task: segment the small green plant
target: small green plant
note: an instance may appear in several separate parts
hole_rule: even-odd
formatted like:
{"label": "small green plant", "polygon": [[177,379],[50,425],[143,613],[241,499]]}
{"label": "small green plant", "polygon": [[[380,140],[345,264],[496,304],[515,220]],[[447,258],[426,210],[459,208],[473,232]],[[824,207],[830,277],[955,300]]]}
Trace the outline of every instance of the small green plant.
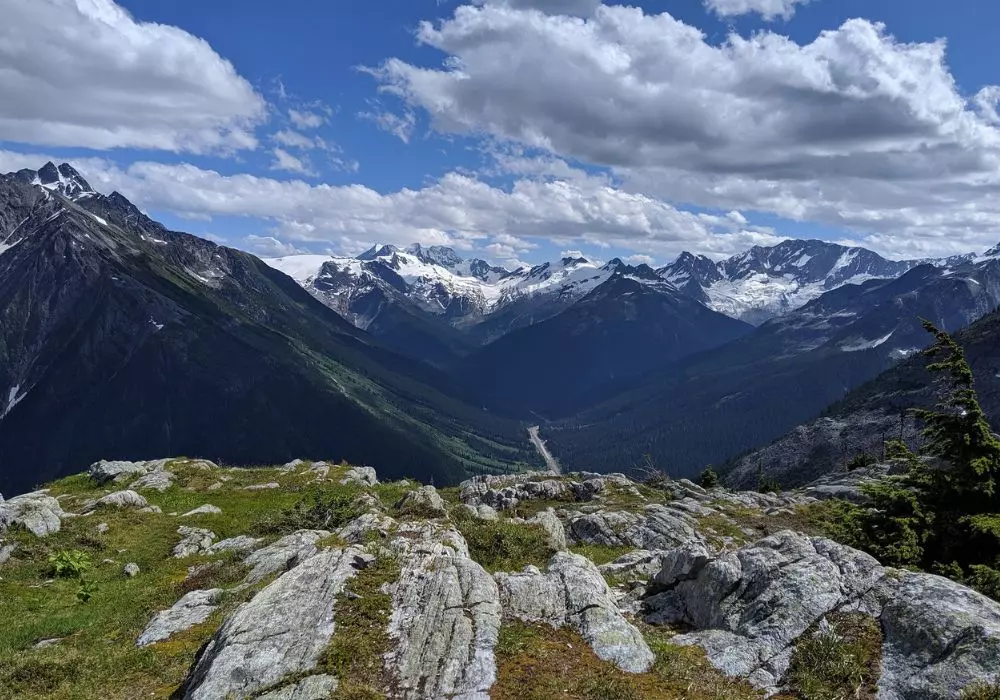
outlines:
{"label": "small green plant", "polygon": [[878,463],[878,459],[875,456],[868,453],[860,452],[849,460],[846,465],[847,471],[854,471],[860,469],[865,469],[873,466]]}
{"label": "small green plant", "polygon": [[874,698],[880,665],[882,637],[880,629],[875,620],[860,613],[830,616],[830,628],[803,636],[796,646],[787,677],[788,686],[803,700],[848,700],[856,698]]}
{"label": "small green plant", "polygon": [[959,700],[1000,700],[1000,682],[995,683],[976,683],[962,690]]}
{"label": "small green plant", "polygon": [[83,573],[91,568],[91,561],[89,556],[86,552],[79,550],[61,550],[50,555],[48,559],[50,575],[62,578],[70,578],[81,577]]}
{"label": "small green plant", "polygon": [[718,487],[720,483],[720,477],[710,464],[700,475],[698,481],[699,485],[707,489]]}
{"label": "small green plant", "polygon": [[79,603],[84,604],[89,602],[98,589],[98,585],[96,581],[86,579],[81,577],[79,581],[76,597]]}
{"label": "small green plant", "polygon": [[284,535],[303,529],[321,529],[330,530],[340,527],[362,514],[363,509],[356,504],[357,490],[341,486],[335,489],[313,489],[307,492],[295,505],[276,516],[265,517],[257,521],[252,529],[259,535]]}
{"label": "small green plant", "polygon": [[458,523],[458,527],[468,544],[471,557],[489,571],[518,571],[528,564],[544,567],[554,552],[549,546],[545,533],[539,526],[517,523],[506,520],[495,521],[466,521]]}

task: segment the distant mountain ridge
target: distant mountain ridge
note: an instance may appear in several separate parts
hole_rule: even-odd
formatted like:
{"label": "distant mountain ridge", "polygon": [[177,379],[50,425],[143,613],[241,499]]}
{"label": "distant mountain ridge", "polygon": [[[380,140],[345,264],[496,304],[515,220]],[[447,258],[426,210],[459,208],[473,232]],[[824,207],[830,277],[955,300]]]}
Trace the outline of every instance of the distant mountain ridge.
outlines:
{"label": "distant mountain ridge", "polygon": [[[410,303],[410,311],[434,316],[465,332],[473,344],[489,343],[511,331],[548,319],[608,280],[614,270],[582,257],[571,257],[511,271],[481,259],[464,259],[449,247],[414,244],[404,249],[391,245],[377,245],[354,258],[319,255],[294,255],[265,261],[290,275],[318,298],[362,329],[391,305]],[[859,284],[872,279],[894,279],[920,264],[951,266],[981,260],[997,251],[981,256],[972,253],[943,260],[891,261],[869,250],[816,240],[789,240],[768,248],[759,246],[722,261],[684,252],[673,262],[654,271],[655,275],[713,310],[755,325],[795,310],[823,294],[847,284]],[[371,304],[371,292],[379,287],[378,304]]]}
{"label": "distant mountain ridge", "polygon": [[656,367],[724,344],[751,331],[752,326],[714,311],[680,291],[646,265],[630,266],[616,258],[600,269],[611,276],[578,301],[551,318],[511,332],[472,354],[456,373],[485,402],[512,413],[556,417],[578,410],[592,393],[613,383],[625,381]]}
{"label": "distant mountain ridge", "polygon": [[797,425],[820,414],[828,405],[928,344],[919,318],[928,318],[941,328],[956,332],[1000,306],[1000,257],[977,256],[978,262],[951,267],[919,265],[897,279],[873,279],[859,285],[844,285],[714,350],[696,354],[616,387],[604,400],[548,428],[548,445],[557,459],[570,468],[630,469],[648,456],[674,476],[691,476],[710,463],[718,464],[744,452],[767,444]]}
{"label": "distant mountain ridge", "polygon": [[662,277],[717,311],[756,325],[800,307],[824,293],[848,284],[859,284],[868,280],[896,278],[917,265],[918,261],[890,261],[867,249],[840,245],[817,240],[789,240],[772,247],[756,246],[745,252],[718,263],[706,257],[684,253],[674,262],[658,270]]}
{"label": "distant mountain ridge", "polygon": [[[926,369],[927,357],[914,353],[870,381],[863,384],[826,409],[820,417],[797,426],[773,442],[736,459],[727,468],[726,480],[731,483],[753,484],[761,472],[789,488],[803,484],[823,474],[842,469],[850,459],[860,454],[881,456],[886,439],[901,438],[915,446],[919,438],[919,427],[906,410],[915,407],[929,407],[939,400],[932,375]],[[994,311],[956,333],[955,337],[963,349],[975,376],[975,386],[980,403],[994,429],[1000,429],[1000,312]]]}

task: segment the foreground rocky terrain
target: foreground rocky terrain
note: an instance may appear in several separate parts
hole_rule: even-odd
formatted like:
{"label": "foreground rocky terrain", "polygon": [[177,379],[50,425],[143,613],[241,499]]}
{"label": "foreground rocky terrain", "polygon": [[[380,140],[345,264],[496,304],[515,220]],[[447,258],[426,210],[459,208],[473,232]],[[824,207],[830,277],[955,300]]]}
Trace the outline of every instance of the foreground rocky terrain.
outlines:
{"label": "foreground rocky terrain", "polygon": [[0,503],[0,698],[257,698],[271,700],[338,698],[763,698],[995,698],[1000,679],[1000,604],[942,577],[882,567],[874,558],[821,536],[829,496],[852,495],[853,484],[832,481],[783,495],[702,488],[688,481],[634,482],[621,475],[535,473],[478,477],[447,490],[405,482],[380,483],[373,469],[298,461],[272,469],[228,469],[203,460],[176,459],[145,462],[103,462],[41,490]]}

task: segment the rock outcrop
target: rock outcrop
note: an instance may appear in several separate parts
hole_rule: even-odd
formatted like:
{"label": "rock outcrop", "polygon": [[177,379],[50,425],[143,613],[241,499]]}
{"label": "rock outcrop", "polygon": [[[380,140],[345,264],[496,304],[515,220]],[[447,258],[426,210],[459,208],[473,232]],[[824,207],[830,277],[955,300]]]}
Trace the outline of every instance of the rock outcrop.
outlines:
{"label": "rock outcrop", "polygon": [[501,573],[496,575],[500,588],[504,614],[519,620],[546,623],[555,627],[568,626],[577,631],[590,645],[600,659],[614,663],[625,672],[639,673],[648,670],[655,659],[641,634],[621,613],[605,580],[595,565],[585,557],[567,552],[559,552],[550,560],[547,573],[540,572],[537,568],[529,567],[523,572],[514,574]]}
{"label": "rock outcrop", "polygon": [[252,568],[245,578],[246,583],[257,583],[273,573],[289,570],[318,553],[316,542],[330,536],[330,532],[319,530],[302,530],[282,538],[267,546],[254,551],[244,559],[244,564]]}
{"label": "rock outcrop", "polygon": [[6,501],[0,500],[0,533],[13,526],[22,527],[38,537],[45,537],[61,530],[61,522],[68,514],[64,512],[58,500],[49,495],[44,491],[37,491],[14,497]]}
{"label": "rock outcrop", "polygon": [[217,537],[215,533],[207,529],[185,526],[180,526],[177,531],[181,538],[177,545],[172,549],[172,555],[177,558],[181,558],[197,554],[208,551],[212,546]]}
{"label": "rock outcrop", "polygon": [[177,633],[188,629],[205,621],[217,609],[219,600],[224,592],[220,589],[192,591],[186,594],[167,610],[157,613],[150,621],[137,640],[136,645],[141,647],[165,640]]}
{"label": "rock outcrop", "polygon": [[779,689],[799,638],[833,612],[860,612],[878,620],[884,637],[879,700],[908,700],[912,698],[952,698],[973,682],[1000,679],[1000,604],[941,577],[888,570],[867,554],[825,539],[784,531],[735,551],[713,554],[697,543],[666,552],[655,582],[664,589],[645,601],[646,621],[652,624],[682,624],[695,630],[672,639],[676,643],[702,646],[713,665],[730,675],[744,677],[758,687],[773,692]]}
{"label": "rock outcrop", "polygon": [[370,562],[370,556],[357,547],[323,551],[280,577],[229,616],[202,652],[187,681],[184,697],[188,700],[213,700],[230,697],[251,697],[291,676],[306,674],[315,669],[335,630],[334,616],[337,599],[347,581]]}
{"label": "rock outcrop", "polygon": [[91,465],[88,473],[92,480],[100,486],[113,481],[117,482],[142,476],[158,468],[163,468],[168,460],[144,461],[137,462],[125,461],[108,461],[102,460]]}
{"label": "rock outcrop", "polygon": [[447,513],[446,505],[434,486],[426,485],[406,493],[394,507],[399,511],[407,515],[430,517],[444,517]]}
{"label": "rock outcrop", "polygon": [[88,503],[83,507],[83,512],[91,512],[100,508],[122,508],[143,509],[150,506],[144,497],[132,490],[124,490],[111,493]]}
{"label": "rock outcrop", "polygon": [[375,469],[371,467],[351,467],[340,480],[340,484],[354,484],[364,486],[374,486],[378,484],[377,474]]}
{"label": "rock outcrop", "polygon": [[393,610],[388,629],[394,646],[387,658],[387,665],[400,699],[419,700],[426,698],[461,698],[465,700],[488,700],[490,688],[496,680],[496,664],[494,652],[498,637],[501,615],[498,588],[492,577],[477,563],[469,559],[465,547],[453,548],[448,541],[456,538],[455,533],[446,538],[431,536],[410,546],[401,540],[395,545],[407,549],[398,583],[394,586]]}
{"label": "rock outcrop", "polygon": [[146,473],[131,483],[128,487],[132,491],[149,490],[163,492],[171,487],[176,477],[173,473],[162,469],[158,469]]}
{"label": "rock outcrop", "polygon": [[694,502],[677,501],[664,504],[654,504],[645,507],[641,514],[624,511],[605,511],[573,517],[569,529],[574,540],[584,543],[611,546],[626,546],[644,549],[665,549],[693,542],[705,542],[705,537],[696,527],[695,516],[699,514],[709,514],[713,512]]}

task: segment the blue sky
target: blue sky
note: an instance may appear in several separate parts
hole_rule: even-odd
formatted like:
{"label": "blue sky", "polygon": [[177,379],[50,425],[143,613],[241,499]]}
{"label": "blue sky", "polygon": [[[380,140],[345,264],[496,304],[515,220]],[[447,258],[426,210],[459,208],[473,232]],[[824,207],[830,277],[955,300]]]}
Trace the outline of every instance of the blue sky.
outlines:
{"label": "blue sky", "polygon": [[443,243],[502,263],[535,262],[575,249],[594,257],[666,262],[683,249],[719,257],[786,237],[816,237],[865,245],[891,257],[922,257],[992,247],[1000,238],[1000,138],[995,37],[1000,5],[971,0],[943,3],[926,0],[679,0],[628,7],[586,0],[480,0],[473,5],[432,0],[329,1],[189,0],[0,0],[9,20],[0,35],[0,157],[0,168],[38,167],[40,157],[72,161],[100,189],[119,189],[166,224],[265,255],[311,252],[354,253],[377,241]]}

